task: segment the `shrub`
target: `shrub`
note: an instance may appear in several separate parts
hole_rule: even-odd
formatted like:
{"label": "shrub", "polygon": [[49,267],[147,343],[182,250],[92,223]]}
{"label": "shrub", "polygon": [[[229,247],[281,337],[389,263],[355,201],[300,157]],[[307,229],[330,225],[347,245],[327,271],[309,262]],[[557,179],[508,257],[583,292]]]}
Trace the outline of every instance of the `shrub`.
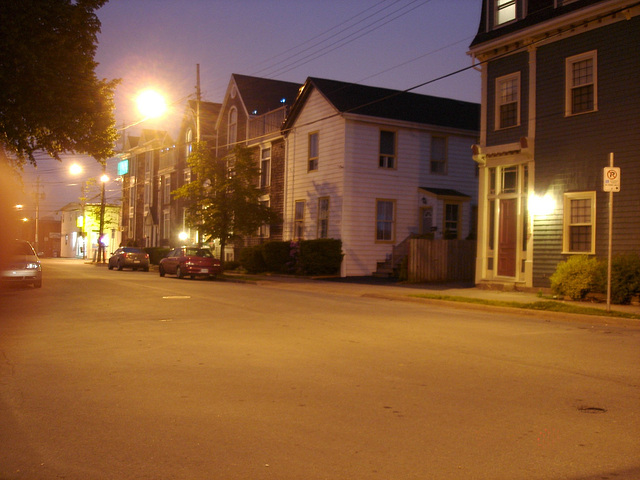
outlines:
{"label": "shrub", "polygon": [[308,275],[332,275],[338,273],[339,271],[343,256],[341,249],[342,244],[341,240],[331,239],[319,239],[315,240],[300,241],[300,250],[298,264],[298,268],[301,273]]}
{"label": "shrub", "polygon": [[567,296],[573,300],[580,300],[593,290],[596,285],[599,268],[599,264],[598,259],[584,255],[576,255],[568,258],[566,261],[559,263],[554,274],[550,277],[552,293],[559,295]]}
{"label": "shrub", "polygon": [[155,247],[148,247],[143,250],[149,255],[149,259],[150,263],[154,265],[158,265],[161,259],[165,257],[171,250],[169,248]]}
{"label": "shrub", "polygon": [[263,244],[263,255],[265,264],[267,271],[281,273],[289,273],[288,265],[287,265],[290,260],[290,253],[291,247],[290,242],[284,242],[274,241]]}
{"label": "shrub", "polygon": [[246,247],[241,250],[239,257],[239,261],[242,267],[246,269],[248,273],[261,273],[267,270],[263,255],[263,246],[261,245],[251,247]]}
{"label": "shrub", "polygon": [[238,269],[241,265],[239,261],[225,261],[223,267],[224,267],[224,271],[233,271]]}
{"label": "shrub", "polygon": [[[637,254],[623,254],[612,257],[611,288],[611,302],[615,304],[628,304],[634,295],[640,294],[640,256]],[[606,294],[607,288],[607,261],[601,261],[597,279],[598,290]]]}

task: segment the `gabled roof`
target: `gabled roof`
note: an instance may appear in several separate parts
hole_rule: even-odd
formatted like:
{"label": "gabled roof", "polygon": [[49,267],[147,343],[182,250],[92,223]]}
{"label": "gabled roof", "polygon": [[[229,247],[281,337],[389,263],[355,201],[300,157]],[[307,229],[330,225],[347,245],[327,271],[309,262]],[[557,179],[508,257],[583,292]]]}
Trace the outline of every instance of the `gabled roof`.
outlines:
{"label": "gabled roof", "polygon": [[296,83],[287,82],[276,80],[237,74],[232,74],[239,93],[247,110],[249,115],[262,114],[281,107],[286,104],[291,105],[297,97],[301,85]]}
{"label": "gabled roof", "polygon": [[[215,125],[222,107],[222,103],[217,103],[205,101],[200,101],[200,129],[202,137],[212,137],[215,133]],[[197,104],[196,100],[189,100],[188,103],[187,112],[193,115],[194,122],[197,109]]]}
{"label": "gabled roof", "polygon": [[301,92],[283,126],[284,131],[291,128],[308,97],[313,89],[319,91],[333,106],[340,114],[348,113],[373,117],[439,126],[474,131],[478,131],[480,126],[480,104],[389,89],[331,80],[309,77],[305,83]]}

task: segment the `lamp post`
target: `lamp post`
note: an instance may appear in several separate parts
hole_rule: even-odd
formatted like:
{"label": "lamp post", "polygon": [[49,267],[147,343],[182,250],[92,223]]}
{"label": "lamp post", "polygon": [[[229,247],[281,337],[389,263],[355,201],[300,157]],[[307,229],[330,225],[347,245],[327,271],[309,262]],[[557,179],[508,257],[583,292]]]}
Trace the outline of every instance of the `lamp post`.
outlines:
{"label": "lamp post", "polygon": [[105,201],[105,186],[109,179],[105,171],[105,166],[103,166],[103,173],[100,178],[101,186],[101,195],[100,216],[99,225],[98,248],[98,263],[105,263],[105,258],[104,245],[102,239],[104,232]]}

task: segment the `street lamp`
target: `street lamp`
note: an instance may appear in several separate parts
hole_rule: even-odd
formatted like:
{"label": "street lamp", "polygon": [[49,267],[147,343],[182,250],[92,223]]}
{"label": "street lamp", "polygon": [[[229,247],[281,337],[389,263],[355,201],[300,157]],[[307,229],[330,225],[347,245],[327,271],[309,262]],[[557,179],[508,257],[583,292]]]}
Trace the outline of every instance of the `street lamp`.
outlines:
{"label": "street lamp", "polygon": [[145,89],[138,94],[136,98],[136,104],[139,112],[147,119],[160,117],[166,112],[167,108],[166,102],[162,94],[152,89]]}

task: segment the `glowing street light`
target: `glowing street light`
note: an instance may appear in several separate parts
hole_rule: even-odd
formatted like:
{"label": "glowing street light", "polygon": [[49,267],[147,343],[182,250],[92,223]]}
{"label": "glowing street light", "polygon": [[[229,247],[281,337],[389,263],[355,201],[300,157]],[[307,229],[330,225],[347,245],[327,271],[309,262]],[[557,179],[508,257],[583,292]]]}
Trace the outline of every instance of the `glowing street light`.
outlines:
{"label": "glowing street light", "polygon": [[157,91],[150,89],[146,89],[139,93],[136,98],[137,107],[140,113],[146,118],[156,118],[161,116],[167,111],[167,106],[164,97]]}
{"label": "glowing street light", "polygon": [[82,165],[75,163],[69,167],[69,171],[71,175],[78,175],[82,173],[83,171]]}

